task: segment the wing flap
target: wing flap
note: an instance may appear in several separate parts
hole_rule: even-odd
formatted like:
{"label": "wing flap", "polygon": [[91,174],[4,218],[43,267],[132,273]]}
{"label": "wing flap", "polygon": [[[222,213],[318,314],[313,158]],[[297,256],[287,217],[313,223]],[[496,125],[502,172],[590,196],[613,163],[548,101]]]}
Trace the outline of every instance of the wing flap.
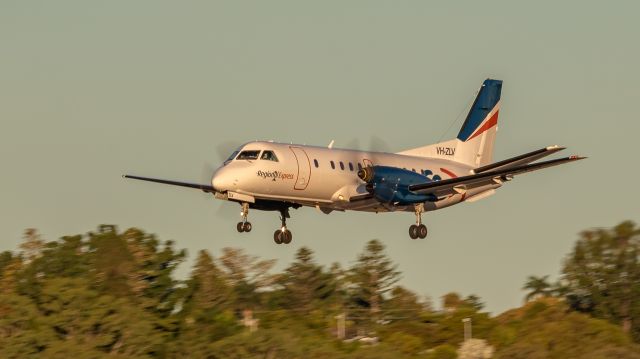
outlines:
{"label": "wing flap", "polygon": [[546,161],[532,164],[528,164],[500,170],[493,170],[477,174],[428,183],[416,184],[409,186],[409,190],[414,192],[423,194],[430,193],[439,197],[458,193],[462,190],[466,190],[492,184],[501,184],[502,182],[510,180],[513,176],[522,174],[583,159],[587,157],[574,156]]}

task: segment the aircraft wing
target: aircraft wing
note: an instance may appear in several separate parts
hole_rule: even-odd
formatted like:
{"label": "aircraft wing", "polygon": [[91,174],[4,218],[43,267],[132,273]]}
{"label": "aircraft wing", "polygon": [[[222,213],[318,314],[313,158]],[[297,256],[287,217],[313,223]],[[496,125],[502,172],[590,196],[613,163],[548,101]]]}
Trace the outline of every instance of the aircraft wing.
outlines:
{"label": "aircraft wing", "polygon": [[433,182],[410,185],[409,190],[417,193],[426,194],[430,193],[438,197],[446,196],[458,193],[464,193],[466,190],[492,184],[499,184],[505,181],[511,180],[513,176],[530,172],[545,168],[579,160],[586,158],[578,156],[569,157],[552,160],[536,163],[517,166],[504,169],[486,170],[488,171],[466,176]]}
{"label": "aircraft wing", "polygon": [[139,180],[159,183],[178,186],[191,188],[198,189],[202,190],[204,192],[211,193],[215,192],[214,188],[210,185],[189,183],[169,180],[160,179],[144,177],[137,176],[131,175],[123,175],[123,178],[126,178]]}

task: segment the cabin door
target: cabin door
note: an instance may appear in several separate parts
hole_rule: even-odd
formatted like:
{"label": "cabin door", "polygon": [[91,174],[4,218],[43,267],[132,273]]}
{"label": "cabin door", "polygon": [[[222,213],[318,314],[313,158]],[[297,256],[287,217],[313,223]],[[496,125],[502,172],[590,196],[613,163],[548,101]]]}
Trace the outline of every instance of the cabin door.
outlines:
{"label": "cabin door", "polygon": [[290,148],[294,154],[297,162],[298,168],[298,172],[296,182],[294,186],[294,190],[304,190],[307,188],[310,178],[311,172],[311,168],[310,161],[306,153],[303,148],[290,146]]}

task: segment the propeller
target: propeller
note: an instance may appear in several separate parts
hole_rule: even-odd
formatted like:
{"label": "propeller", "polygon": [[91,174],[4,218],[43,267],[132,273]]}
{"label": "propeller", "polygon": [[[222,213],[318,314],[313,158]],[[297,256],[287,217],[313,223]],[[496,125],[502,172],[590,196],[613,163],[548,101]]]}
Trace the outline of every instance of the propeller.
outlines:
{"label": "propeller", "polygon": [[[217,206],[215,217],[230,221],[233,220],[238,219],[238,207],[234,203],[230,203],[226,201],[214,200],[214,205]],[[208,162],[203,164],[201,174],[201,183],[209,184],[216,168],[217,167]],[[208,193],[202,198],[207,200],[208,202],[212,202],[211,194]],[[231,152],[225,155],[223,160],[226,159]],[[234,149],[237,147],[233,147]]]}
{"label": "propeller", "polygon": [[224,162],[232,153],[234,151],[238,148],[238,144],[235,142],[230,141],[226,141],[221,143],[216,146],[216,150],[218,154],[220,162]]}
{"label": "propeller", "polygon": [[[376,136],[372,136],[369,141],[369,146],[365,150],[377,152],[391,152],[390,147],[386,141],[380,137]],[[340,146],[337,147],[357,150],[363,150],[358,139],[354,138],[346,143],[344,147]]]}
{"label": "propeller", "polygon": [[372,136],[370,140],[370,144],[369,148],[371,151],[380,152],[391,152],[390,147],[386,141],[380,137],[376,136]]}

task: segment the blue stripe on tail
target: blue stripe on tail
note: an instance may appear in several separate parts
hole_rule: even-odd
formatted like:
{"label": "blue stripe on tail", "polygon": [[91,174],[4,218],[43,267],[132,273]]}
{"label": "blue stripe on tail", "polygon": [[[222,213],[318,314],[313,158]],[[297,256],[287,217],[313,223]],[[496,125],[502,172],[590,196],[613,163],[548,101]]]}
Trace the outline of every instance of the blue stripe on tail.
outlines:
{"label": "blue stripe on tail", "polygon": [[502,86],[502,81],[500,80],[486,79],[483,84],[457,137],[459,140],[464,141],[468,140],[469,138],[481,124],[488,114],[495,106],[500,99]]}

